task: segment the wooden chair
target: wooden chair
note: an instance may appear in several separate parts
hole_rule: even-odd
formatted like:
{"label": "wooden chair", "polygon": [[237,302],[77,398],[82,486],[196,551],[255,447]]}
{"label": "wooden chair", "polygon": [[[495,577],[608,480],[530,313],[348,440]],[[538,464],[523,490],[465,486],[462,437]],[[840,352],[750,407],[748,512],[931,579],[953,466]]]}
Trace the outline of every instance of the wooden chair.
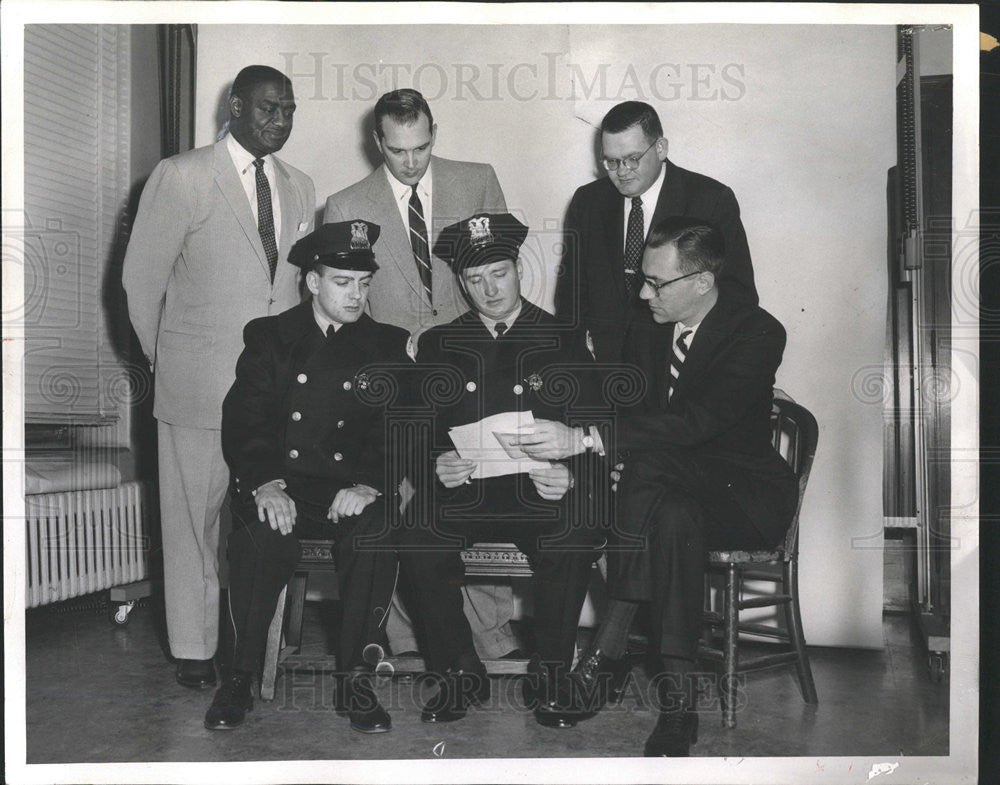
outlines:
{"label": "wooden chair", "polygon": [[[312,572],[335,572],[333,552],[334,540],[301,540],[302,555],[295,573],[279,597],[275,613],[270,624],[260,685],[260,696],[263,701],[273,700],[279,663],[286,666],[297,665],[320,671],[336,670],[335,656],[329,654],[318,657],[301,655],[302,623],[308,578]],[[287,603],[288,629],[284,631]]]}
{"label": "wooden chair", "polygon": [[[336,670],[335,658],[328,654],[318,656],[300,654],[304,605],[309,575],[315,572],[335,571],[332,540],[302,540],[302,558],[293,577],[280,596],[270,625],[260,686],[260,698],[266,701],[273,699],[279,664],[286,668],[294,666],[307,670],[324,672]],[[527,557],[511,544],[493,543],[481,543],[461,553],[466,575],[472,577],[523,577],[532,575]],[[390,657],[385,658],[393,674],[415,674],[424,672],[425,665],[422,657]],[[525,673],[527,660],[488,660],[484,662],[489,675],[509,675]]]}
{"label": "wooden chair", "polygon": [[[711,574],[722,574],[725,579],[723,613],[706,610],[705,621],[711,631],[722,629],[722,647],[715,648],[712,634],[699,650],[699,657],[722,663],[722,683],[719,690],[725,727],[736,727],[736,674],[794,662],[804,700],[811,705],[818,702],[802,628],[798,588],[798,552],[799,514],[818,440],[818,426],[814,417],[807,409],[789,400],[775,399],[772,415],[773,441],[775,448],[795,471],[799,481],[798,508],[783,543],[773,550],[745,551],[713,551],[708,554],[706,589]],[[787,650],[746,659],[739,657],[739,633],[775,638],[786,646]],[[784,626],[740,621],[740,612],[745,609],[780,606],[784,608]],[[766,581],[777,584],[776,594],[743,599],[744,580]]]}

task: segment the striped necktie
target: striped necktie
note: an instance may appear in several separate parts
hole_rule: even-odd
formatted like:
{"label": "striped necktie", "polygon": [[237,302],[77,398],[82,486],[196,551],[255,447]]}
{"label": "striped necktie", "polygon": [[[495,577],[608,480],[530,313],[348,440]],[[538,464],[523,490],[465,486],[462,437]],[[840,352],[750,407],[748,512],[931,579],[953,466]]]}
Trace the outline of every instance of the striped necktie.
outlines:
{"label": "striped necktie", "polygon": [[269,264],[270,279],[273,284],[275,275],[278,253],[276,242],[272,208],[270,184],[263,170],[265,160],[258,158],[252,162],[256,169],[255,180],[257,200],[258,224],[259,235]]}
{"label": "striped necktie", "polygon": [[409,204],[409,217],[410,241],[421,282],[429,303],[433,304],[432,294],[431,263],[430,258],[427,231],[421,202],[417,192],[417,185],[413,184]]}
{"label": "striped necktie", "polygon": [[497,338],[501,337],[507,330],[508,328],[507,324],[503,322],[497,322],[494,328]]}
{"label": "striped necktie", "polygon": [[682,366],[686,358],[689,347],[689,339],[693,330],[685,329],[680,335],[672,347],[672,354],[670,366],[670,370],[671,378],[668,390],[668,402],[671,398]]}

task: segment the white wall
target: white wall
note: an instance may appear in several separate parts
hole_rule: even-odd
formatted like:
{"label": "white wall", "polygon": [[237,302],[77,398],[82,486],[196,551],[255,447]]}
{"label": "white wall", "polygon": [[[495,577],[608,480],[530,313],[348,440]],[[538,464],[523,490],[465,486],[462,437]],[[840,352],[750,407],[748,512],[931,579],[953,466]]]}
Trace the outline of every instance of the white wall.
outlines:
{"label": "white wall", "polygon": [[820,445],[802,516],[803,615],[809,642],[821,645],[882,646],[881,397],[865,393],[881,374],[886,300],[886,171],[895,161],[895,40],[892,26],[753,25],[589,26],[200,26],[196,142],[204,145],[215,138],[221,101],[235,72],[252,61],[272,65],[293,76],[298,108],[293,136],[280,156],[314,177],[318,202],[371,171],[370,110],[379,94],[395,87],[418,87],[428,96],[439,127],[435,152],[446,157],[493,163],[511,206],[534,229],[531,243],[541,259],[526,294],[550,308],[559,229],[572,190],[595,176],[593,126],[620,100],[647,100],[660,110],[674,163],[715,177],[733,187],[741,203],[762,304],[784,323],[790,339],[776,384],[813,411],[820,423]]}

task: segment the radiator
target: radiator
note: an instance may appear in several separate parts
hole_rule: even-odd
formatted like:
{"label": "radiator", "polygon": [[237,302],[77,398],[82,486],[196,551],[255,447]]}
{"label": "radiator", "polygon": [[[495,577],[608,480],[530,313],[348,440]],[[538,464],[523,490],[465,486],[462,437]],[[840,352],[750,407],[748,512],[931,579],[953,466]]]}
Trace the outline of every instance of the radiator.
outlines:
{"label": "radiator", "polygon": [[26,607],[30,608],[75,597],[143,579],[148,575],[149,536],[145,486],[139,482],[128,482],[115,488],[26,495],[25,499],[26,521],[26,570],[27,578]]}

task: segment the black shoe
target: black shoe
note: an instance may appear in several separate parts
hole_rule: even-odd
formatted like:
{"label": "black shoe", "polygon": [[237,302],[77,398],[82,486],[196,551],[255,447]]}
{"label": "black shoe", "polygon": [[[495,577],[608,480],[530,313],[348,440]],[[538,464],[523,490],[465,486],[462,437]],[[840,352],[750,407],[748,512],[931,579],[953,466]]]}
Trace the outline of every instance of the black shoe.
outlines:
{"label": "black shoe", "polygon": [[609,702],[617,704],[621,702],[627,680],[631,671],[631,666],[627,658],[613,659],[598,648],[589,652],[580,659],[570,676],[573,683],[575,701],[582,712],[595,714]]}
{"label": "black shoe", "polygon": [[537,654],[532,656],[528,664],[528,673],[523,683],[523,694],[526,706],[531,709],[538,724],[547,727],[564,729],[574,727],[583,716],[576,708],[573,701],[571,687],[562,665],[556,665],[554,669],[543,664]]}
{"label": "black shoe", "polygon": [[690,746],[697,742],[698,720],[697,713],[684,709],[673,709],[661,712],[655,728],[645,744],[644,757],[689,757]]}
{"label": "black shoe", "polygon": [[210,707],[205,716],[204,724],[207,729],[218,730],[223,730],[236,728],[244,722],[246,713],[252,710],[253,702],[250,685],[251,680],[248,674],[236,673],[223,683],[217,692]]}
{"label": "black shoe", "polygon": [[466,714],[469,705],[480,705],[489,700],[491,692],[490,683],[484,667],[480,664],[476,670],[447,670],[439,686],[438,692],[431,697],[422,709],[421,720],[427,723],[440,722],[450,722],[463,718]]}
{"label": "black shoe", "polygon": [[362,733],[379,733],[388,732],[392,727],[390,715],[380,704],[372,686],[370,673],[353,673],[344,682],[346,691],[345,702],[348,713],[351,728]]}
{"label": "black shoe", "polygon": [[549,690],[548,682],[549,678],[548,669],[542,667],[539,655],[533,654],[527,663],[526,674],[521,683],[522,695],[526,709],[533,711],[542,703]]}
{"label": "black shoe", "polygon": [[194,689],[203,689],[216,686],[217,678],[213,659],[202,660],[198,659],[177,659],[176,679],[179,684]]}

